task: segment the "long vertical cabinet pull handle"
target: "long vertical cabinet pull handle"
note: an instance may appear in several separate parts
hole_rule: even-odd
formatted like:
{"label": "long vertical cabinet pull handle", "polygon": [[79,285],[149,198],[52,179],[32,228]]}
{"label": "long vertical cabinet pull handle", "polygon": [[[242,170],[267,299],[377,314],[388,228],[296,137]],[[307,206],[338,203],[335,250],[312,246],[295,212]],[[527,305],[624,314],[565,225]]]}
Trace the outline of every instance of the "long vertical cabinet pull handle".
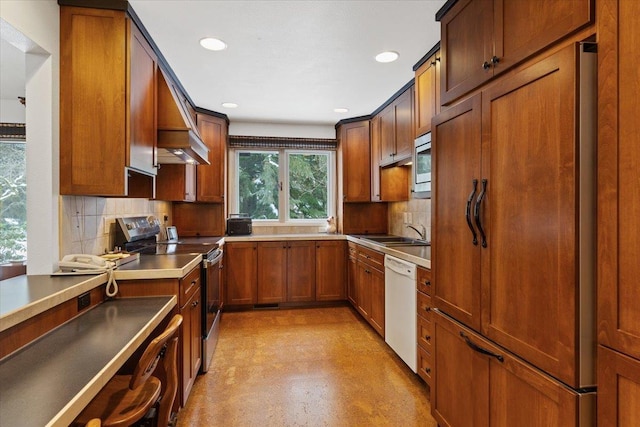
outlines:
{"label": "long vertical cabinet pull handle", "polygon": [[487,246],[487,242],[485,233],[482,224],[480,216],[480,207],[486,193],[487,183],[487,179],[482,179],[482,190],[478,196],[474,210],[474,216],[477,228],[480,233],[482,241],[481,246],[486,249]]}
{"label": "long vertical cabinet pull handle", "polygon": [[473,245],[478,245],[477,235],[472,223],[471,218],[471,204],[476,193],[478,180],[474,178],[473,183],[473,188],[472,192],[468,196],[466,207],[466,211],[465,215],[468,226],[472,233],[473,237]]}

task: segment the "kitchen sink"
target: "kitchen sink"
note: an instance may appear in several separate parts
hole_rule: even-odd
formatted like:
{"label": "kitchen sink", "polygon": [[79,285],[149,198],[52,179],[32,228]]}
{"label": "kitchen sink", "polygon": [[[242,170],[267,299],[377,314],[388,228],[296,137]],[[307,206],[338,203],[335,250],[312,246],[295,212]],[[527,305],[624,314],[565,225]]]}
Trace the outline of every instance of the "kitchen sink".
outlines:
{"label": "kitchen sink", "polygon": [[419,239],[415,239],[401,236],[359,236],[360,238],[379,244],[383,246],[430,246],[430,242],[423,240]]}

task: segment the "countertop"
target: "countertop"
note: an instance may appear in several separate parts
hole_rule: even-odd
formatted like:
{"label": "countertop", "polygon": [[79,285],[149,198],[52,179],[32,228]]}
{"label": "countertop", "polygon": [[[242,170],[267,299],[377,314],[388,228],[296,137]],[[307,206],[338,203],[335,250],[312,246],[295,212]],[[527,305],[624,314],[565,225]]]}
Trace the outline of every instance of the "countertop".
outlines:
{"label": "countertop", "polygon": [[401,259],[410,262],[414,263],[419,266],[429,269],[431,268],[431,246],[398,246],[388,247],[354,236],[348,236],[347,240],[369,248]]}
{"label": "countertop", "polygon": [[[108,276],[106,272],[98,275],[77,275],[61,276],[39,275],[24,275],[0,281],[0,332],[106,283]],[[201,262],[203,256],[197,253],[187,255],[141,255],[139,260],[122,265],[114,271],[116,280],[154,279],[178,279],[183,277]]]}
{"label": "countertop", "polygon": [[115,270],[115,280],[160,279],[173,278],[178,279],[183,277],[202,262],[202,254],[182,254],[180,255],[141,255],[139,260],[133,261],[123,265]]}
{"label": "countertop", "polygon": [[244,242],[257,241],[302,240],[347,240],[404,260],[429,269],[431,268],[431,246],[400,246],[388,247],[350,235],[338,234],[316,233],[308,234],[291,234],[255,235],[255,234],[243,236],[224,236],[219,243],[240,241]]}
{"label": "countertop", "polygon": [[0,331],[3,331],[21,322],[37,315],[55,306],[78,296],[105,283],[107,279],[107,273],[96,275],[59,276],[39,275],[24,275],[0,281]]}
{"label": "countertop", "polygon": [[125,298],[110,300],[91,309],[67,323],[33,342],[0,362],[0,421],[7,426],[68,426],[170,312],[177,302],[176,296]]}
{"label": "countertop", "polygon": [[297,234],[257,234],[238,236],[224,236],[222,242],[247,241],[268,241],[291,240],[346,240],[347,236],[342,234],[328,233],[301,233]]}

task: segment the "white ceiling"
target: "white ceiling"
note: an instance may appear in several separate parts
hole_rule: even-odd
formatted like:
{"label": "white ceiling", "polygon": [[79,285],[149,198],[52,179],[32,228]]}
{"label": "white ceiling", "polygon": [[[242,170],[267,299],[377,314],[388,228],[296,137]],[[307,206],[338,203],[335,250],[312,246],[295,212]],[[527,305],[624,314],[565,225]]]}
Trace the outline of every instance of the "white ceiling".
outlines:
{"label": "white ceiling", "polygon": [[[129,0],[132,6],[173,70],[197,106],[227,114],[231,121],[303,124],[333,124],[344,118],[370,114],[405,84],[414,77],[412,66],[436,44],[440,37],[440,24],[435,21],[435,14],[446,0],[401,1],[327,0],[249,1],[170,0]],[[217,37],[229,44],[225,51],[213,52],[201,48],[198,42],[202,37]],[[396,50],[401,56],[396,62],[387,64],[376,63],[373,56],[385,50]],[[235,109],[226,109],[220,105],[224,102],[234,102],[240,106]],[[339,114],[332,110],[338,107],[346,107],[350,112]]]}

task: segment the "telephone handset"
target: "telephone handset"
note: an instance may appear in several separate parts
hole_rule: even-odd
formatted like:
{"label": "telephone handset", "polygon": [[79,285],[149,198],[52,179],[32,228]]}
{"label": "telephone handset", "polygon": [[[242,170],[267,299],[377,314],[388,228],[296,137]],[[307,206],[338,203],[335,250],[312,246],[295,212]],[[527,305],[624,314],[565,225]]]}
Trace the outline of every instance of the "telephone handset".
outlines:
{"label": "telephone handset", "polygon": [[114,267],[114,263],[99,256],[87,254],[73,254],[64,256],[62,260],[59,263],[60,270],[64,272],[102,272]]}

